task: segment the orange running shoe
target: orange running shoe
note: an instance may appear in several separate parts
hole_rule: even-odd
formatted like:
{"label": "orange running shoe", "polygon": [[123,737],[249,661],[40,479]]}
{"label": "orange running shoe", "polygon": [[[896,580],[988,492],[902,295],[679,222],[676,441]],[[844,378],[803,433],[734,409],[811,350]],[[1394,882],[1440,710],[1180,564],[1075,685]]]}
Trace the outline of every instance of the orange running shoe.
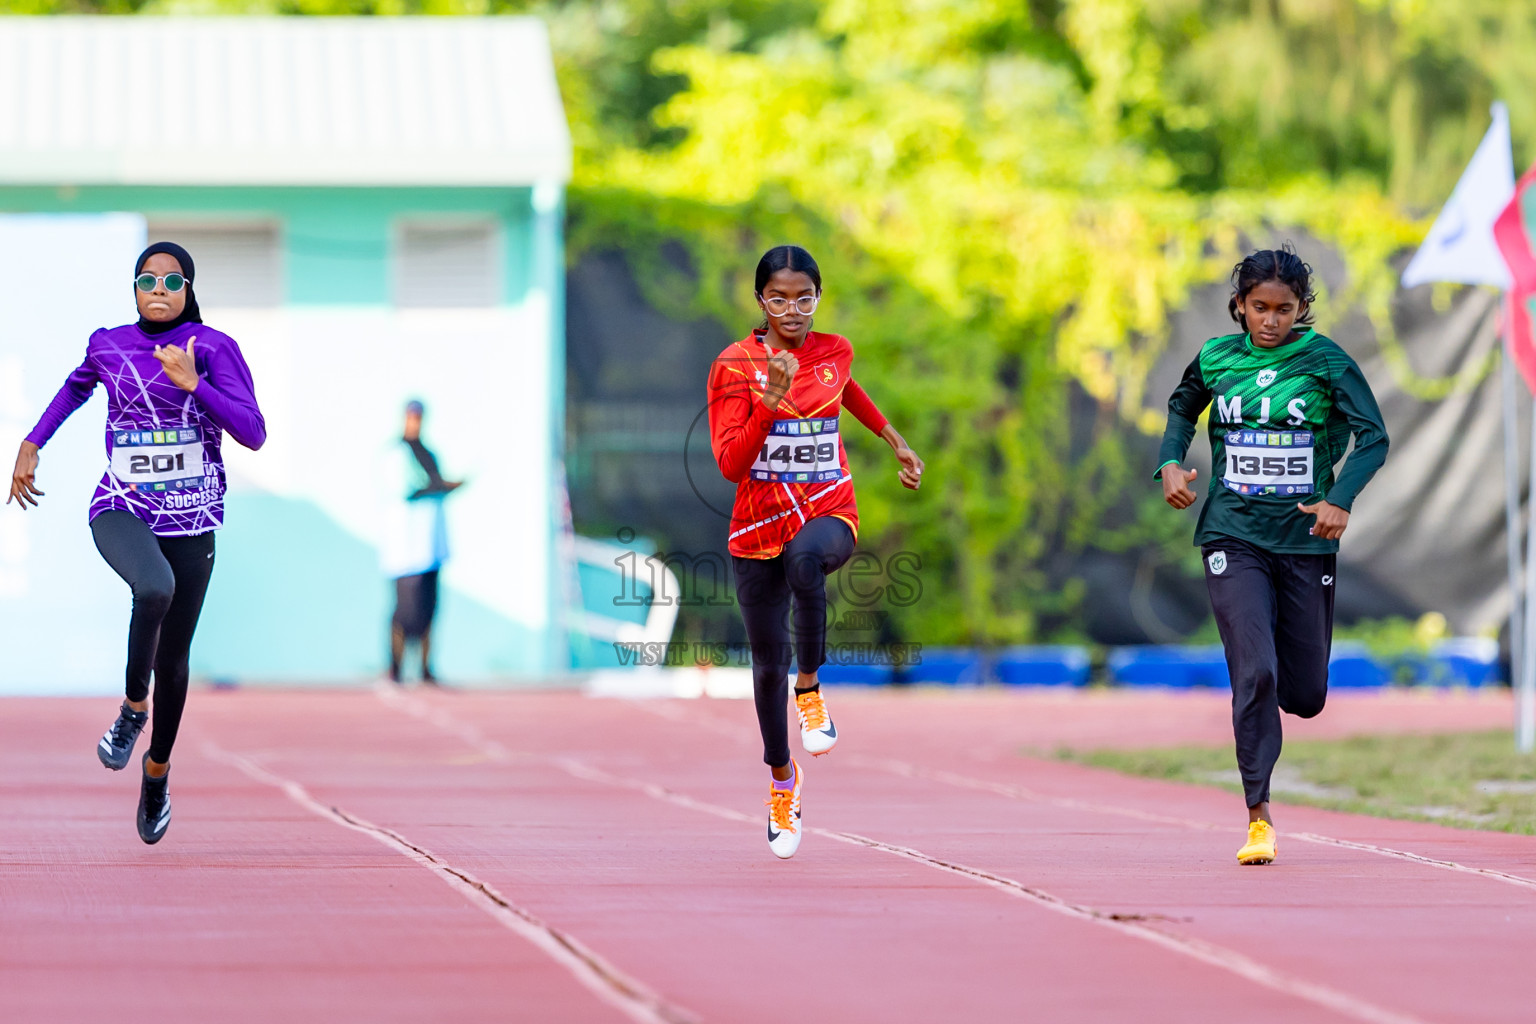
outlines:
{"label": "orange running shoe", "polygon": [[1277,835],[1272,825],[1262,820],[1250,822],[1247,843],[1236,853],[1239,863],[1245,865],[1267,864],[1275,861],[1277,854]]}
{"label": "orange running shoe", "polygon": [[795,702],[801,731],[803,748],[810,754],[817,756],[827,753],[837,744],[838,734],[827,710],[821,691],[817,690],[795,693]]}
{"label": "orange running shoe", "polygon": [[793,856],[798,848],[802,834],[801,821],[801,796],[803,773],[798,763],[792,759],[794,782],[792,789],[783,789],[775,785],[771,785],[769,798],[766,802],[771,811],[767,830],[769,846],[774,855],[781,859],[787,859]]}

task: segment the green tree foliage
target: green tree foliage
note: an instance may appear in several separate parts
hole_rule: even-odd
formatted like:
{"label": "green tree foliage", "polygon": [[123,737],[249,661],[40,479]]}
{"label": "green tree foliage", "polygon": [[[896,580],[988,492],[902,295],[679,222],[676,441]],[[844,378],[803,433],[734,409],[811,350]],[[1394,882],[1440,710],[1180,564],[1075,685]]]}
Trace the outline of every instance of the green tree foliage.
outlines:
{"label": "green tree foliage", "polygon": [[[1060,569],[1063,553],[1158,544],[1187,558],[1187,521],[1158,510],[1138,439],[1160,428],[1163,396],[1146,393],[1147,373],[1168,344],[1169,316],[1197,285],[1220,279],[1246,244],[1273,242],[1276,228],[1303,229],[1346,254],[1349,284],[1325,302],[1366,308],[1391,352],[1392,257],[1417,241],[1486,127],[1490,100],[1508,101],[1519,144],[1536,137],[1536,7],[1493,0],[575,0],[147,0],[145,13],[455,14],[538,13],[549,22],[578,157],[571,197],[573,259],[594,246],[622,249],[646,286],[743,332],[756,320],[749,275],[762,248],[793,239],[818,254],[828,278],[821,322],[855,341],[857,376],[930,462],[921,493],[904,494],[874,441],[853,432],[866,547],[923,553],[925,599],[899,614],[905,634],[929,642],[1033,640],[1069,624],[1081,590]],[[139,0],[6,0],[15,11],[140,10]],[[1455,383],[1418,380],[1400,351],[1394,364],[1403,384],[1425,396]],[[659,256],[664,243],[682,243],[692,267],[686,276]]]}
{"label": "green tree foliage", "polygon": [[[572,242],[621,246],[658,283],[668,272],[651,258],[663,234],[687,243],[698,271],[697,309],[744,328],[753,320],[749,276],[755,256],[769,244],[794,238],[822,256],[829,283],[822,321],[855,339],[858,376],[930,461],[929,486],[918,496],[902,494],[890,473],[863,472],[860,485],[867,547],[921,551],[929,590],[902,625],[927,642],[1029,639],[1071,618],[1076,586],[1053,568],[1062,553],[1160,542],[1187,545],[1184,524],[1124,497],[1151,490],[1126,426],[1157,430],[1163,396],[1145,394],[1145,380],[1166,342],[1168,318],[1194,285],[1220,276],[1237,257],[1241,233],[1267,241],[1267,223],[1307,228],[1350,254],[1361,294],[1391,294],[1390,256],[1420,231],[1363,169],[1337,174],[1271,156],[1272,181],[1190,184],[1191,148],[1168,145],[1169,123],[1188,125],[1201,108],[1170,97],[1171,67],[1189,56],[1159,41],[1160,10],[1128,0],[1033,5],[945,0],[832,0],[813,19],[762,37],[718,21],[696,40],[656,49],[648,67],[657,76],[688,83],[650,113],[657,141],[636,145],[636,131],[605,135],[606,122],[577,125],[584,148],[573,206],[584,225]],[[601,53],[584,10],[555,21],[569,81]],[[1233,153],[1284,149],[1233,132]],[[874,445],[865,445],[859,464],[885,467]],[[1226,141],[1207,126],[1212,150]]]}

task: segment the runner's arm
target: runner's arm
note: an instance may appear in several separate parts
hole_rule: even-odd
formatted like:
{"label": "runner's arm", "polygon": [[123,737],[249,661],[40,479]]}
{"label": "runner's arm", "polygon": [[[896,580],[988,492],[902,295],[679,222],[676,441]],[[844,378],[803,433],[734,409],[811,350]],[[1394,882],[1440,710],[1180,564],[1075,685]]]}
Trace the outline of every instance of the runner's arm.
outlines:
{"label": "runner's arm", "polygon": [[46,408],[40,419],[25,439],[39,448],[43,447],[68,417],[89,399],[100,378],[88,355],[86,360],[72,372]]}
{"label": "runner's arm", "polygon": [[242,445],[252,450],[259,450],[267,438],[265,422],[255,397],[252,377],[237,344],[230,338],[227,343],[214,348],[208,356],[205,365],[207,375],[192,393],[212,421]]}
{"label": "runner's arm", "polygon": [[856,381],[850,378],[842,393],[841,405],[851,413],[865,427],[878,436],[883,436],[883,432],[889,421],[880,411],[874,402]]}
{"label": "runner's arm", "polygon": [[858,383],[851,378],[842,393],[841,404],[865,426],[890,445],[903,467],[898,478],[908,489],[916,489],[920,484],[924,464],[886,417],[880,411]]}
{"label": "runner's arm", "polygon": [[1180,464],[1186,456],[1196,430],[1198,419],[1211,402],[1212,394],[1205,382],[1200,366],[1198,354],[1186,369],[1183,378],[1170,397],[1168,418],[1158,457],[1158,465],[1153,478],[1160,477],[1163,468],[1170,464]]}
{"label": "runner's arm", "polygon": [[729,482],[738,483],[745,479],[771,429],[774,416],[751,391],[746,376],[740,369],[718,359],[711,369],[708,392],[710,429],[712,450],[722,473]]}
{"label": "runner's arm", "polygon": [[1346,418],[1354,438],[1354,446],[1325,501],[1349,512],[1354,500],[1385,461],[1389,446],[1389,440],[1377,402],[1363,374],[1353,360],[1349,360],[1334,383],[1333,398],[1334,408]]}

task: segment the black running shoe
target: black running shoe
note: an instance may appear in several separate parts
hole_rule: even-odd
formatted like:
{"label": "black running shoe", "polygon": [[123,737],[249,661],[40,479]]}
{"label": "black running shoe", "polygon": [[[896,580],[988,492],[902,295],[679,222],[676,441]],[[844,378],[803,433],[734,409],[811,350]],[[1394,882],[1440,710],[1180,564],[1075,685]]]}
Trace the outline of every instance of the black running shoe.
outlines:
{"label": "black running shoe", "polygon": [[97,752],[101,763],[111,770],[118,771],[124,769],[129,761],[134,746],[148,719],[148,712],[132,710],[125,701],[120,709],[119,716],[99,742]]}
{"label": "black running shoe", "polygon": [[[137,817],[138,834],[143,842],[151,845],[157,843],[165,834],[171,818],[171,805],[168,794],[168,774],[158,778],[150,777],[145,769],[142,778]],[[147,765],[148,753],[143,756],[143,762]]]}

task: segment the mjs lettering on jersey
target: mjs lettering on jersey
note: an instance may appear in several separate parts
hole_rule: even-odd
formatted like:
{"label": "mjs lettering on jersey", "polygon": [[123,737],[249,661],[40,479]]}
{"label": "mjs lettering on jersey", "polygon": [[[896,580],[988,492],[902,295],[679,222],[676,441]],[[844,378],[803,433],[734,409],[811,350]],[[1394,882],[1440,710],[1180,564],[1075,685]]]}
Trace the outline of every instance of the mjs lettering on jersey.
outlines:
{"label": "mjs lettering on jersey", "polygon": [[[1217,394],[1216,399],[1217,421],[1235,426],[1243,426],[1243,409],[1244,399],[1241,394],[1233,395]],[[1306,421],[1306,400],[1302,398],[1293,398],[1286,405],[1285,410],[1288,416],[1286,424],[1294,428],[1303,425]],[[1271,419],[1271,397],[1265,396],[1258,399],[1259,409],[1255,422],[1259,424],[1269,423]],[[1253,409],[1252,401],[1248,408]]]}
{"label": "mjs lettering on jersey", "polygon": [[[1255,372],[1251,365],[1230,368],[1219,377],[1220,387],[1214,395],[1213,451],[1222,467],[1221,481],[1229,490],[1244,495],[1306,495],[1317,491],[1314,423],[1309,423],[1308,408],[1316,383],[1309,373],[1292,373],[1282,382],[1280,370],[1270,366]],[[1308,389],[1298,396],[1297,388]],[[1279,395],[1260,393],[1273,390]]]}
{"label": "mjs lettering on jersey", "polygon": [[[1227,538],[1243,539],[1280,553],[1332,553],[1339,543],[1313,535],[1314,518],[1298,508],[1298,496],[1321,497],[1345,511],[1385,458],[1388,442],[1377,404],[1355,361],[1334,342],[1311,329],[1285,344],[1268,350],[1253,344],[1245,333],[1212,338],[1201,347],[1169,400],[1169,421],[1159,453],[1159,466],[1183,462],[1202,413],[1210,409],[1208,428],[1215,474],[1223,485],[1210,487],[1194,537],[1199,545]],[[1355,448],[1336,479],[1333,468],[1344,459],[1352,436]]]}

